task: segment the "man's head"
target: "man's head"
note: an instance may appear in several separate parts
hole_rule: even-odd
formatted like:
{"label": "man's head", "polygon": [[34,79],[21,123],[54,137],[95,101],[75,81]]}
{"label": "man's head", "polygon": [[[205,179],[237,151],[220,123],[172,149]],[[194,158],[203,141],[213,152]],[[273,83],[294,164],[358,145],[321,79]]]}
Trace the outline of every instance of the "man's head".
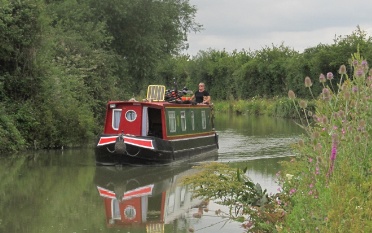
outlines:
{"label": "man's head", "polygon": [[205,87],[205,84],[203,83],[199,83],[199,91],[202,91],[200,92],[204,91]]}

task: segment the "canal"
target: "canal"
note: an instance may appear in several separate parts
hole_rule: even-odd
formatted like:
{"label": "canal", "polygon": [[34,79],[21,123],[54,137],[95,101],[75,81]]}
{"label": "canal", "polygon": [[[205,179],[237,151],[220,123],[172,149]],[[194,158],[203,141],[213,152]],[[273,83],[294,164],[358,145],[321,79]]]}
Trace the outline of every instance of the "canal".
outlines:
{"label": "canal", "polygon": [[[18,154],[8,157],[0,157],[0,232],[20,233],[89,232],[201,232],[244,232],[240,224],[215,213],[217,210],[227,213],[228,209],[211,201],[207,202],[193,198],[189,189],[181,183],[182,178],[195,172],[194,164],[187,163],[175,166],[149,167],[95,167],[94,149],[69,149],[67,150],[29,152],[25,154]],[[248,169],[246,174],[254,181],[272,193],[277,191],[278,187],[274,176],[280,169],[278,162],[288,159],[294,155],[289,146],[303,133],[300,127],[290,120],[267,117],[258,117],[217,114],[216,125],[219,135],[219,153],[213,160]]]}

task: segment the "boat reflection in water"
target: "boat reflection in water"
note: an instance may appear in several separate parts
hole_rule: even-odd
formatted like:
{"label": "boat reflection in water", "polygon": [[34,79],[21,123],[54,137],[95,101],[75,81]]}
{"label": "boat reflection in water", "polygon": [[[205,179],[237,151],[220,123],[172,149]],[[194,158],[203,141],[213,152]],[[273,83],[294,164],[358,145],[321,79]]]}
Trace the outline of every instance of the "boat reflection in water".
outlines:
{"label": "boat reflection in water", "polygon": [[[183,184],[181,180],[188,175],[194,174],[195,169],[191,167],[197,163],[190,163],[186,164],[165,166],[142,166],[138,167],[114,166],[96,166],[95,181],[99,194],[104,200],[104,206],[106,217],[106,223],[108,227],[119,227],[142,228],[147,232],[164,232],[164,228],[166,224],[172,223],[172,221],[183,217],[187,212],[191,208],[203,205],[203,201],[192,197],[192,193],[188,186]],[[217,152],[208,156],[208,161],[217,160]]]}

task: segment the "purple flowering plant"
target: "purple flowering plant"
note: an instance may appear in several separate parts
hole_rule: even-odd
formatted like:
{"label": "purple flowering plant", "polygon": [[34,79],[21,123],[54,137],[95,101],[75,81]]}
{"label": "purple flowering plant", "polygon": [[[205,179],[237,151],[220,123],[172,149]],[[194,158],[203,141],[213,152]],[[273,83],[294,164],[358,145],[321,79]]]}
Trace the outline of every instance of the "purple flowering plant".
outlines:
{"label": "purple flowering plant", "polygon": [[[307,132],[299,142],[293,146],[298,155],[290,162],[283,162],[284,169],[279,180],[282,186],[281,191],[289,194],[291,206],[288,210],[285,226],[295,232],[312,232],[314,228],[321,232],[336,232],[340,229],[350,232],[372,230],[372,226],[360,219],[368,219],[372,222],[372,210],[367,206],[372,205],[370,197],[372,193],[372,150],[370,144],[372,129],[372,69],[368,68],[368,63],[358,52],[353,54],[348,65],[341,65],[338,73],[340,82],[336,83],[334,75],[329,71],[326,76],[320,73],[319,80],[323,86],[322,92],[314,95],[316,103],[316,111],[313,115],[311,123],[307,122],[303,127]],[[311,89],[309,77],[306,77],[305,88]],[[292,178],[290,183],[283,174],[291,174]],[[295,105],[301,101],[293,101]],[[291,91],[292,97],[296,94]],[[349,78],[348,73],[352,74]]]}

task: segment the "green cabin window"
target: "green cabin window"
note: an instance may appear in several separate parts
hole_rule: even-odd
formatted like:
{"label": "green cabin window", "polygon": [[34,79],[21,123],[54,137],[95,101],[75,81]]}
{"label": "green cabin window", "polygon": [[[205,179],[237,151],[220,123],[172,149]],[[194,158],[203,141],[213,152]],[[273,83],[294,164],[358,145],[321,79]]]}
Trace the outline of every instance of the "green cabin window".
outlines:
{"label": "green cabin window", "polygon": [[176,124],[175,111],[170,111],[168,112],[169,126],[169,131],[172,132],[176,132]]}
{"label": "green cabin window", "polygon": [[193,132],[195,129],[195,125],[194,118],[195,120],[194,115],[194,111],[191,111],[191,125]]}
{"label": "green cabin window", "polygon": [[181,111],[180,113],[181,117],[181,129],[182,131],[186,131],[186,116],[185,111]]}
{"label": "green cabin window", "polygon": [[112,128],[116,130],[118,130],[119,129],[120,121],[122,110],[120,109],[113,109],[112,125]]}
{"label": "green cabin window", "polygon": [[202,129],[206,129],[206,115],[205,111],[201,111],[202,121]]}

